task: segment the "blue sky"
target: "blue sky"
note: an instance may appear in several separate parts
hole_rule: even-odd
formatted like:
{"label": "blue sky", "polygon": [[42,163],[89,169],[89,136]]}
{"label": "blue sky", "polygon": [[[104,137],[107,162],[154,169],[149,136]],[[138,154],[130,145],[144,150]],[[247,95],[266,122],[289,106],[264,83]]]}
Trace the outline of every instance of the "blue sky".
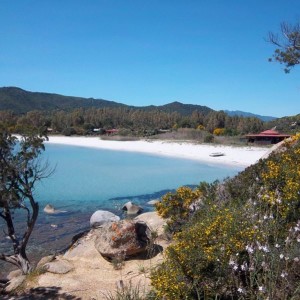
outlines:
{"label": "blue sky", "polygon": [[265,41],[269,31],[277,32],[282,21],[294,23],[300,20],[300,0],[294,0],[226,0],[80,0],[0,0],[0,86],[17,86],[27,90],[106,99],[137,106],[165,104],[174,101],[193,104],[205,105],[214,109],[242,110],[259,114],[280,117],[300,113],[300,66],[295,68],[290,74],[284,74],[282,65],[267,62],[275,47]]}

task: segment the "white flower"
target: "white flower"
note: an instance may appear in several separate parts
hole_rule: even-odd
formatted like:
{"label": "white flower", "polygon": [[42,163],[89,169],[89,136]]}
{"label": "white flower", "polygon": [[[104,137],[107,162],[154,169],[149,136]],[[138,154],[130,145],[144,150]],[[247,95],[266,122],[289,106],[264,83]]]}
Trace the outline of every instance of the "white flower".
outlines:
{"label": "white flower", "polygon": [[270,213],[269,219],[274,219],[273,215],[271,214]]}
{"label": "white flower", "polygon": [[286,262],[288,259],[289,261],[289,257],[285,257]]}
{"label": "white flower", "polygon": [[254,251],[254,250],[250,245],[249,247],[247,244],[246,249],[248,253],[253,253]]}
{"label": "white flower", "polygon": [[280,246],[281,245],[277,244],[276,243],[275,248],[280,248]]}
{"label": "white flower", "polygon": [[300,229],[297,225],[296,227],[294,227],[295,232],[300,231]]}
{"label": "white flower", "polygon": [[265,253],[269,253],[270,251],[267,246],[263,246],[262,249]]}
{"label": "white flower", "polygon": [[285,255],[281,254],[279,255],[280,259],[283,259],[285,257],[283,256]]}
{"label": "white flower", "polygon": [[231,261],[230,259],[229,264],[231,266],[235,265],[235,263],[232,259]]}
{"label": "white flower", "polygon": [[297,257],[295,257],[294,260],[295,262],[299,262],[299,258]]}
{"label": "white flower", "polygon": [[233,270],[237,270],[238,268],[238,266],[236,265],[234,265]]}
{"label": "white flower", "polygon": [[238,288],[237,292],[238,291],[240,293],[244,293],[244,290],[242,288]]}
{"label": "white flower", "polygon": [[286,272],[282,272],[280,276],[283,278],[284,278],[289,274]]}
{"label": "white flower", "polygon": [[241,266],[241,270],[243,271],[247,270],[248,267],[246,262],[244,262]]}
{"label": "white flower", "polygon": [[300,244],[300,237],[298,237],[297,239],[297,243],[298,241]]}
{"label": "white flower", "polygon": [[266,289],[262,286],[258,286],[260,287],[258,288],[260,292],[264,292],[265,290]]}
{"label": "white flower", "polygon": [[266,215],[264,215],[263,219],[266,220],[268,219],[268,216]]}

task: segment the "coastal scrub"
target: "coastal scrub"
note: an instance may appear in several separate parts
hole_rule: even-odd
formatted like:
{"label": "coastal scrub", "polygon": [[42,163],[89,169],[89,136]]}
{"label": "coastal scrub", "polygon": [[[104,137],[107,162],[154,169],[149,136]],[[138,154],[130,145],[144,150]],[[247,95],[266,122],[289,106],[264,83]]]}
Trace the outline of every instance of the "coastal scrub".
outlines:
{"label": "coastal scrub", "polygon": [[300,188],[300,135],[296,135],[290,140],[276,153],[271,154],[269,158],[261,161],[257,164],[248,168],[239,175],[220,184],[215,184],[197,190],[197,196],[201,195],[202,205],[195,211],[186,215],[186,207],[183,203],[191,203],[191,190],[181,194],[181,200],[177,198],[179,193],[167,198],[171,207],[178,207],[170,201],[181,202],[182,213],[170,210],[173,214],[168,213],[164,214],[161,206],[157,206],[162,216],[170,218],[174,225],[178,216],[180,223],[184,216],[186,223],[173,237],[173,243],[165,252],[165,261],[152,272],[152,284],[158,299],[221,299],[227,298],[234,299],[300,299],[300,293]]}

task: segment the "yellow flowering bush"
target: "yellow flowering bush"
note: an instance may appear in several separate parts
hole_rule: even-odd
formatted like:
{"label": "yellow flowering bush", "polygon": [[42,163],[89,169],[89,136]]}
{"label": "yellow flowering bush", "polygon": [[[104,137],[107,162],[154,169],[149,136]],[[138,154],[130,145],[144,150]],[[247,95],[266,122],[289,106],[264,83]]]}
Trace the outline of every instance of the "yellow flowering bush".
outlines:
{"label": "yellow flowering bush", "polygon": [[225,131],[225,128],[215,128],[213,132],[213,134],[218,136],[223,135],[224,135]]}
{"label": "yellow flowering bush", "polygon": [[198,212],[190,226],[174,236],[174,243],[166,251],[166,261],[152,275],[152,285],[156,290],[159,297],[164,297],[167,299],[197,299],[197,295],[216,295],[218,292],[223,293],[226,286],[231,286],[228,266],[231,257],[244,250],[249,240],[260,240],[260,233],[247,218],[245,219],[241,211],[234,208],[218,207],[210,203],[202,210]]}
{"label": "yellow flowering bush", "polygon": [[168,219],[167,223],[171,232],[179,230],[181,226],[188,220],[190,212],[190,206],[198,200],[201,195],[201,190],[197,189],[192,190],[191,188],[187,187],[181,187],[177,189],[176,193],[168,193],[163,197],[161,202],[157,203],[155,206],[158,213],[162,218]]}
{"label": "yellow flowering bush", "polygon": [[293,215],[297,218],[300,213],[296,211],[300,200],[300,147],[299,142],[300,138],[300,134],[292,137],[286,144],[287,150],[279,155],[273,155],[266,163],[266,167],[261,177],[263,186],[263,189],[261,193],[261,198],[263,202],[272,207],[274,212],[278,213],[284,217]]}

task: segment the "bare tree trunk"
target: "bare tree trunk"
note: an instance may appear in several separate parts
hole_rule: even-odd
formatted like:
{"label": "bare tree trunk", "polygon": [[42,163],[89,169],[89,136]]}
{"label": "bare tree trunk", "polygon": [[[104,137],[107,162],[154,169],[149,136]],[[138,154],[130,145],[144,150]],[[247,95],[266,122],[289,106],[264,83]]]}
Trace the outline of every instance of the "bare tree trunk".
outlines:
{"label": "bare tree trunk", "polygon": [[24,252],[25,256],[20,253],[17,256],[19,263],[19,267],[22,271],[22,272],[24,275],[30,273],[33,269],[33,267],[26,256],[26,255]]}
{"label": "bare tree trunk", "polygon": [[14,226],[9,208],[4,208],[4,213],[0,216],[6,221],[8,230],[8,235],[13,242],[14,254],[12,255],[8,255],[0,254],[0,259],[13,264],[21,270],[23,274],[29,274],[33,269],[33,267],[29,261],[26,254],[26,249],[27,243],[35,224],[36,220],[38,216],[39,207],[38,203],[34,202],[33,196],[29,196],[32,206],[33,212],[31,216],[27,222],[27,227],[21,242],[16,238]]}
{"label": "bare tree trunk", "polygon": [[0,259],[4,261],[8,262],[16,266],[21,270],[24,275],[30,273],[33,269],[33,268],[28,259],[25,253],[17,253],[19,254],[10,255],[10,256],[2,254],[0,255]]}

